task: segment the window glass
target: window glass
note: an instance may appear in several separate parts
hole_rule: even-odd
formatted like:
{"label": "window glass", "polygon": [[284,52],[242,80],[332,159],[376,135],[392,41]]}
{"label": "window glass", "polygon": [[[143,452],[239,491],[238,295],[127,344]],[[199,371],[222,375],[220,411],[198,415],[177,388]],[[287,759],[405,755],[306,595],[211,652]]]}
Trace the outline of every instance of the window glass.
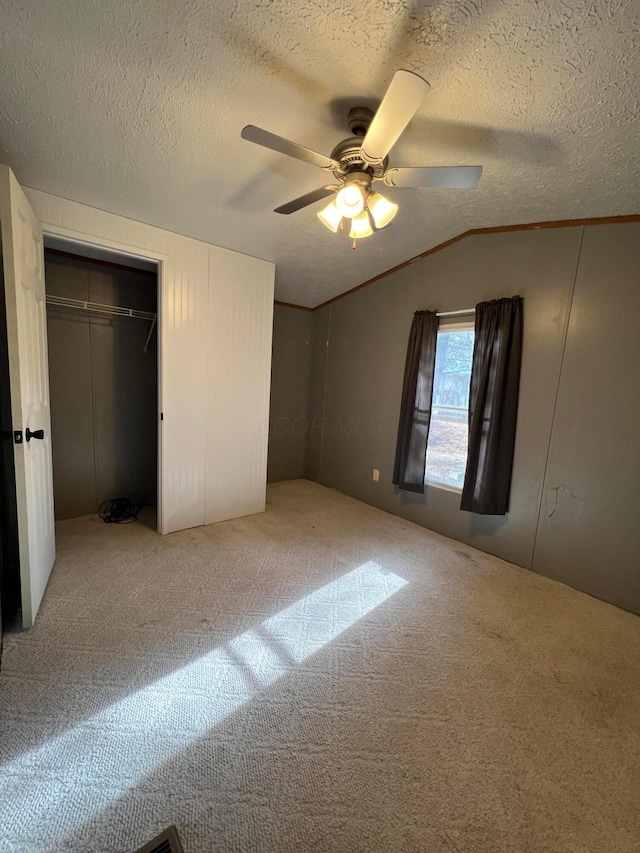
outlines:
{"label": "window glass", "polygon": [[442,328],[438,331],[432,409],[426,461],[426,482],[443,485],[461,490],[463,485],[467,454],[469,392],[474,339],[474,323],[470,322]]}

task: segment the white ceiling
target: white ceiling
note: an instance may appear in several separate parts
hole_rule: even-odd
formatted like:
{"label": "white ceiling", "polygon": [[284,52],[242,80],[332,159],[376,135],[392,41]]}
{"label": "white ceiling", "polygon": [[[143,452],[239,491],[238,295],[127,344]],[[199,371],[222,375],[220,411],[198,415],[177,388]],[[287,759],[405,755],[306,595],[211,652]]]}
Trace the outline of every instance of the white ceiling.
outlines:
{"label": "white ceiling", "polygon": [[[543,220],[640,212],[640,151],[637,116],[640,91],[640,3],[635,0],[320,0],[44,0],[3,0],[0,51],[4,68],[0,107],[0,160],[9,163],[23,184],[276,262],[276,298],[312,307],[468,228]],[[346,234],[331,235],[316,219],[316,205],[289,217],[272,213],[273,207],[325,183],[326,173],[241,140],[240,129],[250,122],[326,154],[347,135],[347,108],[360,103],[376,106],[398,67],[419,72],[431,83],[431,93],[391,155],[391,165],[483,164],[484,175],[475,191],[390,190],[402,207],[391,229],[360,242],[355,252]]]}

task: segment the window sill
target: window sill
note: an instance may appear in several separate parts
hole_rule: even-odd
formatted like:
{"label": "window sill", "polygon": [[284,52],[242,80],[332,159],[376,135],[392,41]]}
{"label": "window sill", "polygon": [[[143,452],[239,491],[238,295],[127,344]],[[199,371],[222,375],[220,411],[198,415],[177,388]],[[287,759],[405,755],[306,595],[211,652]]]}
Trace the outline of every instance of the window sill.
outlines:
{"label": "window sill", "polygon": [[426,486],[450,492],[457,494],[462,494],[462,488],[459,488],[435,481],[429,480],[428,479],[424,481]]}

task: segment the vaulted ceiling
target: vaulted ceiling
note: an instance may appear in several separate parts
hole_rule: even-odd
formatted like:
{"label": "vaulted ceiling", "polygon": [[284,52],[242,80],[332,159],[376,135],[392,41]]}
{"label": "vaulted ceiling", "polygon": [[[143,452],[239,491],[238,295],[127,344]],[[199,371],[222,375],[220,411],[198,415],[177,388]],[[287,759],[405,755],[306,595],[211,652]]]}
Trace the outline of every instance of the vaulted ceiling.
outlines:
{"label": "vaulted ceiling", "polygon": [[[3,73],[0,107],[0,157],[26,185],[276,262],[276,298],[312,307],[469,228],[544,220],[635,213],[640,211],[640,150],[637,118],[640,93],[640,4],[635,0],[280,0],[53,0],[37,3],[4,0],[0,38]],[[389,190],[401,208],[392,227],[352,247],[346,233],[333,235],[316,218],[320,204],[288,216],[275,215],[272,208],[327,182],[324,172],[241,140],[240,129],[251,122],[327,155],[347,132],[347,109],[360,104],[376,107],[398,67],[416,71],[431,83],[430,94],[390,156],[393,165],[483,164],[484,174],[476,190]]]}

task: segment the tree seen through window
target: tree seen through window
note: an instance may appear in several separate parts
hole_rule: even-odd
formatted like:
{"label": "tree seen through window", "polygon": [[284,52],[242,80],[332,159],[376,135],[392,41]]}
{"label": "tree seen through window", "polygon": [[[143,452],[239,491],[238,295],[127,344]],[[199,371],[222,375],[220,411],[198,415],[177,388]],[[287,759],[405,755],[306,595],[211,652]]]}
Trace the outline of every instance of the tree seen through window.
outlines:
{"label": "tree seen through window", "polygon": [[443,327],[438,332],[433,393],[433,402],[426,461],[426,481],[445,485],[458,489],[462,489],[467,456],[469,392],[474,340],[474,328],[472,322],[452,327]]}

